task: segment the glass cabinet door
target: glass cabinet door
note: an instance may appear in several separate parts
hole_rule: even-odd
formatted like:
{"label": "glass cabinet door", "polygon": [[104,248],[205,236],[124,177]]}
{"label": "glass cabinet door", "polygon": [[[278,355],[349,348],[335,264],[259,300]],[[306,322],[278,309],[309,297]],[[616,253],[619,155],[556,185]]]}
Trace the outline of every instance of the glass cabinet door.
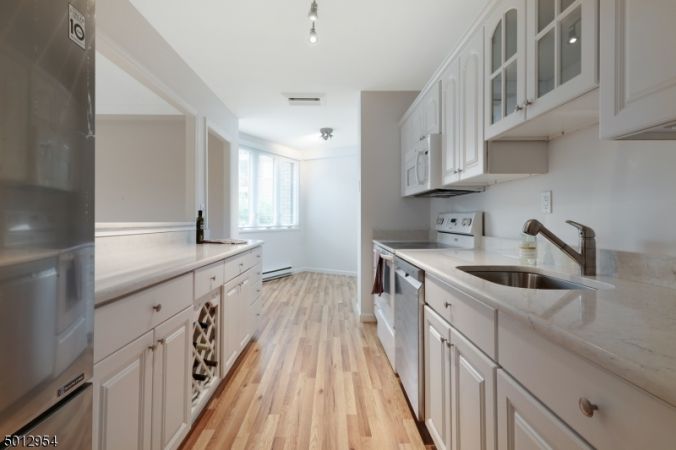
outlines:
{"label": "glass cabinet door", "polygon": [[537,42],[537,98],[543,96],[562,84],[574,78],[581,73],[581,47],[584,37],[582,33],[581,0],[538,0],[536,4],[538,21],[538,32],[535,38]]}
{"label": "glass cabinet door", "polygon": [[492,19],[487,22],[486,31],[486,65],[487,71],[486,95],[487,99],[486,128],[488,139],[513,126],[524,119],[525,95],[525,39],[525,1],[519,0],[506,0],[496,11]]}
{"label": "glass cabinet door", "polygon": [[[598,44],[598,0],[528,0],[528,118],[560,105],[596,87],[598,83]],[[546,96],[549,100],[541,101]]]}
{"label": "glass cabinet door", "polygon": [[494,124],[516,111],[517,103],[517,32],[518,22],[516,9],[510,9],[504,15],[493,31],[490,47],[491,51],[491,124]]}

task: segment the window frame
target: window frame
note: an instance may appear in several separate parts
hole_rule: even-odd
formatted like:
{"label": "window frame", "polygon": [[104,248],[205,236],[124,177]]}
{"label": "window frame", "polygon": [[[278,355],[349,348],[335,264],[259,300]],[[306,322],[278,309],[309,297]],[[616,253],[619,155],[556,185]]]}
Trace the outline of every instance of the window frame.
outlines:
{"label": "window frame", "polygon": [[[300,230],[300,161],[254,147],[241,144],[238,150],[237,167],[238,180],[237,187],[237,225],[239,232],[244,233],[296,230]],[[273,164],[273,225],[261,225],[258,213],[259,183],[258,175],[260,165],[259,156],[271,157]],[[291,163],[293,168],[292,181],[292,203],[293,217],[291,225],[281,225],[281,214],[280,210],[281,192],[279,184],[279,169],[280,163]],[[247,225],[242,225],[240,221],[241,208],[240,201],[240,159],[242,152],[247,152],[249,156],[249,181],[248,185],[249,201],[249,221]]]}

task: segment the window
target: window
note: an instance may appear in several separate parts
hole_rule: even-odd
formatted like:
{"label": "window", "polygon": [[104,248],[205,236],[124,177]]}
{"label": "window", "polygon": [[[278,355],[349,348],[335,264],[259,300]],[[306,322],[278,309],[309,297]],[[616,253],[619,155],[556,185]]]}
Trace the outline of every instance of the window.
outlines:
{"label": "window", "polygon": [[239,228],[243,230],[296,228],[299,224],[298,215],[299,165],[297,161],[255,150],[245,148],[241,148],[239,152]]}

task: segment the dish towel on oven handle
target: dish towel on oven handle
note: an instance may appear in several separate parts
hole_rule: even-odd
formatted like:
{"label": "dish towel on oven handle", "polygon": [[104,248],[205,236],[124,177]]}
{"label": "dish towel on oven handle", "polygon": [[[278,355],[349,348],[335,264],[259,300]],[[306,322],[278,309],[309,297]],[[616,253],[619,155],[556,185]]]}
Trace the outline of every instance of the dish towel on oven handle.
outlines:
{"label": "dish towel on oven handle", "polygon": [[380,296],[384,291],[383,280],[382,282],[384,266],[383,268],[384,262],[382,256],[379,256],[378,259],[375,277],[371,294]]}

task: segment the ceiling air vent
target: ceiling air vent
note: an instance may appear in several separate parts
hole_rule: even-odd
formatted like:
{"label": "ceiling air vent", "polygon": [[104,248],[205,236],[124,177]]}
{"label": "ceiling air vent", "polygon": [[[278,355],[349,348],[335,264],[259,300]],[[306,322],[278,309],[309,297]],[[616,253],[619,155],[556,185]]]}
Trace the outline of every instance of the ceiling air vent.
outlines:
{"label": "ceiling air vent", "polygon": [[282,94],[287,98],[289,105],[294,106],[320,106],[324,104],[324,94]]}

